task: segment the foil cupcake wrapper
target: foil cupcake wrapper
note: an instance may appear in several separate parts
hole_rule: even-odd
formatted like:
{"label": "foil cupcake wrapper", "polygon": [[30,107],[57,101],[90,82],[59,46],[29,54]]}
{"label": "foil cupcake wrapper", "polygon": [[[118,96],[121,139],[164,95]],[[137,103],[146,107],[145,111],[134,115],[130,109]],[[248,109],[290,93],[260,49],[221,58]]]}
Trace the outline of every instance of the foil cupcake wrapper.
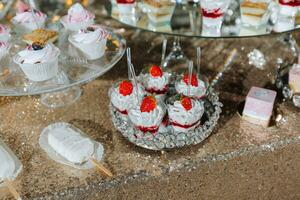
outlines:
{"label": "foil cupcake wrapper", "polygon": [[212,132],[218,121],[222,111],[221,107],[224,106],[219,101],[218,95],[211,89],[210,89],[204,104],[205,106],[205,114],[208,118],[202,123],[203,124],[195,129],[196,130],[185,132],[187,133],[177,132],[175,133],[170,127],[164,128],[164,132],[160,131],[155,135],[148,133],[144,133],[134,128],[133,124],[129,121],[124,120],[118,111],[110,104],[110,111],[112,118],[113,123],[117,130],[128,140],[138,146],[146,149],[153,150],[161,150],[168,149],[179,148],[190,145],[195,145],[200,143],[206,139]]}

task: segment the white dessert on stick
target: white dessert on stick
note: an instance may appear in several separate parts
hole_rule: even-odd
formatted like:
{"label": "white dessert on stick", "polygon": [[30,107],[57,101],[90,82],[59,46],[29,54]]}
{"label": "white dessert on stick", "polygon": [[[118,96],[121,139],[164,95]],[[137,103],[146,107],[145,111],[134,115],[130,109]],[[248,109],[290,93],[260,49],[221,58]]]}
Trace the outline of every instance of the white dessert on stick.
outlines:
{"label": "white dessert on stick", "polygon": [[48,134],[48,140],[49,146],[51,146],[56,152],[58,154],[70,162],[77,164],[82,164],[86,162],[90,161],[104,174],[110,178],[113,174],[101,164],[94,158],[95,150],[96,149],[95,144],[91,139],[81,134],[75,130],[69,127],[57,126],[51,130]]}

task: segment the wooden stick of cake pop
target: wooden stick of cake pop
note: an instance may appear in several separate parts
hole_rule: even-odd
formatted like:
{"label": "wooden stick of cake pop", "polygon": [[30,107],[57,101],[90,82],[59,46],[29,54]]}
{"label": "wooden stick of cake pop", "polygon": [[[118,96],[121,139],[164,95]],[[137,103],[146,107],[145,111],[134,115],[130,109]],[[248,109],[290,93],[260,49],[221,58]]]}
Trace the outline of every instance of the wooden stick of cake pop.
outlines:
{"label": "wooden stick of cake pop", "polygon": [[130,67],[131,69],[131,49],[129,48],[128,47],[126,51],[127,55],[127,59],[128,73],[128,79],[131,80],[132,79],[131,72]]}
{"label": "wooden stick of cake pop", "polygon": [[190,96],[191,84],[193,72],[193,61],[189,61],[188,70],[188,95],[186,96]]}
{"label": "wooden stick of cake pop", "polygon": [[5,178],[4,183],[7,187],[12,195],[13,195],[16,200],[21,200],[21,198],[19,194],[15,188],[14,184],[8,179],[6,179]]}
{"label": "wooden stick of cake pop", "polygon": [[201,58],[201,48],[199,47],[197,47],[197,76],[199,77],[200,76],[200,72]]}
{"label": "wooden stick of cake pop", "polygon": [[93,158],[90,159],[90,160],[101,173],[108,177],[112,177],[113,175],[111,171],[105,167],[99,162],[95,159]]}
{"label": "wooden stick of cake pop", "polygon": [[167,39],[164,39],[163,42],[162,50],[161,65],[160,64],[161,68],[165,67],[163,66],[164,64],[165,57],[167,45]]}

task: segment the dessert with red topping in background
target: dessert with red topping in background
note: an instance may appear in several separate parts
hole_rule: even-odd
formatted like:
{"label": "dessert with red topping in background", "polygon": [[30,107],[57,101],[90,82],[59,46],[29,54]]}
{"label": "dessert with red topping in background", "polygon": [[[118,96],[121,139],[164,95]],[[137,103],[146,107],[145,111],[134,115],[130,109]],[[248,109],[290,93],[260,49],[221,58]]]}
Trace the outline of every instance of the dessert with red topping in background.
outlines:
{"label": "dessert with red topping in background", "polygon": [[143,132],[149,132],[153,134],[157,134],[160,125],[165,116],[166,112],[166,109],[164,104],[153,96],[147,96],[142,99],[142,100],[139,106],[135,106],[130,109],[128,114],[129,118],[136,128]]}
{"label": "dessert with red topping in background", "polygon": [[[189,85],[189,76],[188,74],[184,74],[184,75],[179,77],[179,79],[175,84],[175,88],[177,92],[177,93],[192,97],[199,99],[205,96],[207,89],[207,87],[204,81],[203,81],[194,74],[192,74],[191,82],[191,86],[190,87]],[[190,94],[188,94],[188,90],[189,86],[190,88]]]}
{"label": "dessert with red topping in background", "polygon": [[120,14],[123,15],[130,15],[135,13],[136,1],[134,0],[117,0],[117,4],[119,11]]}
{"label": "dessert with red topping in background", "polygon": [[167,107],[169,119],[169,121],[175,132],[188,132],[189,130],[193,130],[200,125],[201,121],[201,118],[204,112],[204,107],[202,101],[197,100],[197,99],[184,96],[180,95],[175,95],[177,96],[171,97],[167,100]]}
{"label": "dessert with red topping in background", "polygon": [[167,93],[169,88],[168,88],[170,81],[171,74],[167,72],[164,72],[160,67],[156,65],[152,65],[152,66],[148,68],[141,74],[139,78],[145,89],[149,94],[152,94],[156,96],[159,100],[163,100],[165,97]]}
{"label": "dessert with red topping in background", "polygon": [[[139,103],[136,97],[136,93],[133,82],[132,81],[126,80],[125,80],[118,83],[111,88],[110,93],[110,98],[112,106],[114,106],[117,110],[120,113],[126,117],[127,117],[128,113],[128,110],[133,106]],[[141,98],[144,96],[144,88],[139,84],[138,92]]]}

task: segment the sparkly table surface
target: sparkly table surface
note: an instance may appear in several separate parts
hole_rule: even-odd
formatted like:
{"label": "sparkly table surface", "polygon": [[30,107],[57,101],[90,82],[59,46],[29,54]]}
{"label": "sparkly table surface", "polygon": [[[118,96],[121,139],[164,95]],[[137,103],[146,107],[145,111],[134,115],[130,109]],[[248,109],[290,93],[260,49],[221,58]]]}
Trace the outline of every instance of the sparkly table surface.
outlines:
{"label": "sparkly table surface", "polygon": [[[266,151],[272,151],[300,142],[300,125],[298,121],[300,114],[299,109],[294,107],[290,102],[277,102],[275,111],[283,116],[282,120],[268,128],[264,128],[249,124],[241,119],[238,113],[241,103],[245,100],[245,96],[252,85],[271,87],[271,82],[274,76],[275,58],[280,57],[291,61],[293,58],[291,54],[276,37],[260,37],[262,38],[215,40],[183,39],[182,44],[186,53],[190,57],[194,57],[194,47],[199,46],[203,47],[202,72],[211,79],[220,71],[225,58],[233,48],[238,48],[239,56],[230,70],[226,72],[218,87],[221,100],[224,104],[223,113],[217,127],[209,138],[201,144],[167,152],[154,152],[142,149],[126,141],[116,130],[112,125],[108,108],[109,100],[107,95],[109,87],[116,81],[126,77],[127,70],[125,58],[120,62],[108,73],[83,87],[84,92],[79,101],[67,107],[56,109],[49,109],[40,104],[38,96],[28,97],[0,97],[0,104],[0,136],[16,154],[25,167],[15,182],[16,187],[24,199],[80,199],[80,194],[98,191],[116,187],[128,182],[133,182],[143,179],[165,177],[174,172],[183,172],[201,167],[201,163],[213,163],[219,160],[230,160],[250,152],[257,154]],[[105,154],[104,165],[113,171],[114,177],[110,179],[104,178],[95,170],[80,171],[54,162],[42,151],[38,144],[39,136],[43,128],[54,122],[68,122],[79,128],[92,138],[102,143],[105,148]],[[106,18],[98,18],[101,22],[111,26],[120,27],[120,30],[128,40],[128,45],[132,48],[133,62],[139,73],[146,63],[159,62],[160,56],[162,36],[144,32],[124,29],[117,23]],[[265,71],[258,69],[248,64],[247,53],[256,47],[266,54],[267,63]],[[0,191],[0,199],[10,199],[7,190],[3,188]],[[113,196],[109,199],[120,199]]]}

